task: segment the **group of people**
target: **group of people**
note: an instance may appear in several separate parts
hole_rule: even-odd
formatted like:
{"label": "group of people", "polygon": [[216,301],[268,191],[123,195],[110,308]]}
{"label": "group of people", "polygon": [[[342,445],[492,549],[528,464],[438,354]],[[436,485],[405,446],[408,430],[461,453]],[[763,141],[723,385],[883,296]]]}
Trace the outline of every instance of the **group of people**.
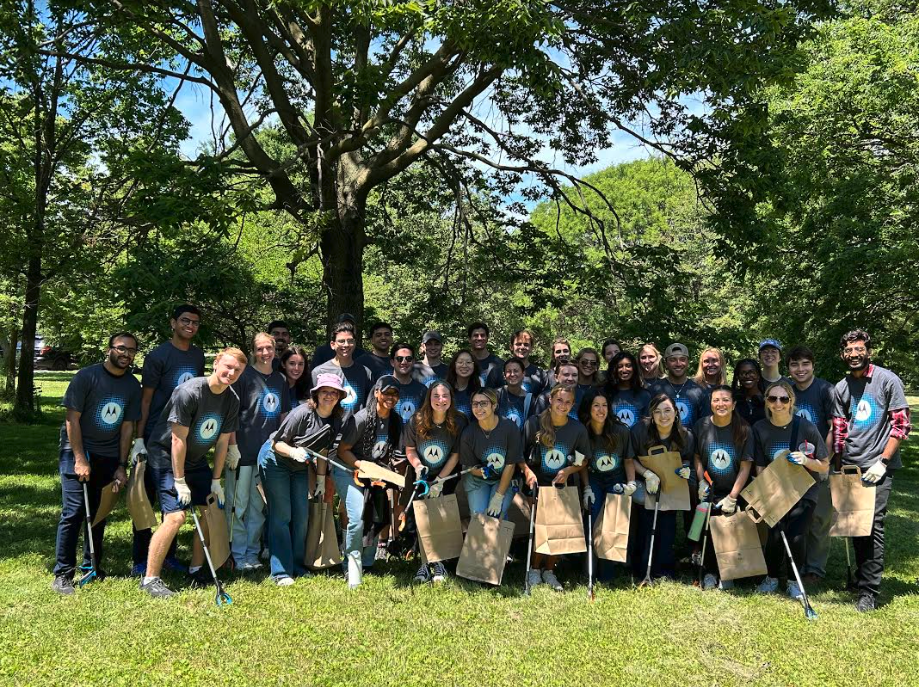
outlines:
{"label": "group of people", "polygon": [[[171,317],[172,338],[146,354],[140,384],[130,372],[138,347],[137,337],[124,331],[111,337],[104,362],[79,370],[66,391],[60,449],[63,507],[58,530],[54,590],[73,594],[77,542],[85,515],[84,492],[94,513],[104,485],[125,486],[128,467],[145,460],[144,483],[151,503],[158,501],[163,520],[156,530],[134,530],[133,569],[146,593],[159,598],[173,595],[160,576],[162,569],[185,570],[175,555],[175,539],[189,506],[203,506],[211,493],[226,506],[233,563],[241,571],[260,569],[260,552],[267,551],[271,577],[281,587],[308,573],[305,556],[310,501],[339,496],[343,565],[349,587],[358,587],[419,484],[431,486],[423,498],[435,498],[463,486],[470,513],[505,519],[516,491],[532,496],[543,486],[577,486],[587,518],[597,519],[607,494],[624,492],[638,507],[659,490],[661,478],[642,463],[654,446],[678,453],[693,502],[710,501],[712,518],[743,509],[742,489],[774,460],[784,458],[808,471],[816,482],[769,534],[764,547],[768,573],[756,589],[776,592],[787,559],[778,531],[786,533],[792,557],[808,582],[825,577],[832,508],[826,474],[845,465],[857,465],[876,492],[874,522],[869,536],[854,538],[859,611],[875,608],[884,564],[884,523],[893,476],[901,464],[899,447],[910,431],[910,415],[901,381],[894,373],[871,362],[871,337],[858,329],[842,336],[839,349],[849,373],[835,385],[815,376],[813,352],[801,345],[786,352],[775,338],[761,341],[757,357],[737,361],[728,386],[726,358],[716,347],[702,350],[694,376],[690,376],[690,352],[682,343],[671,343],[662,353],[651,343],[630,352],[614,339],[575,352],[564,337],[554,339],[548,369],[533,362],[534,334],[522,329],[511,334],[506,359],[491,352],[489,326],[478,321],[467,328],[468,346],[443,361],[443,338],[438,331],[426,331],[419,345],[394,339],[392,326],[379,322],[369,329],[369,350],[364,350],[352,316],[342,314],[327,343],[311,353],[291,343],[289,326],[278,320],[253,338],[251,361],[236,347],[222,350],[205,377],[203,352],[192,343],[202,318],[198,308],[184,304]],[[649,563],[653,577],[675,576],[676,511],[661,511],[653,524],[651,510],[639,507],[629,552],[634,573]],[[534,553],[526,575],[529,588],[543,583],[561,592],[556,557]],[[211,584],[201,542],[195,539],[188,573],[194,585]],[[405,490],[361,475],[372,463],[405,476]],[[443,563],[422,562],[414,579],[421,583],[442,580],[448,573]],[[724,587],[714,555],[703,558],[705,588]],[[103,554],[104,520],[92,529],[97,561]],[[803,591],[789,575],[787,594],[798,599]],[[614,566],[601,560],[599,579],[610,579]],[[90,559],[89,543],[84,541],[84,566]]]}

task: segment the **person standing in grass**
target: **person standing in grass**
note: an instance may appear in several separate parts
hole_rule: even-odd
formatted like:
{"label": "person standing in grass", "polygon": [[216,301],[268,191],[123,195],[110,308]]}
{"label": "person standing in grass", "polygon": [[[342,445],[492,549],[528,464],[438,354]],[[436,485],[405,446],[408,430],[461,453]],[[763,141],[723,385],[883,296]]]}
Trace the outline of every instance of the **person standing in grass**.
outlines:
{"label": "person standing in grass", "polygon": [[471,397],[481,388],[480,379],[480,373],[478,364],[472,354],[466,350],[459,350],[452,358],[449,367],[446,380],[454,391],[454,407],[469,420],[473,417],[471,406]]}
{"label": "person standing in grass", "polygon": [[387,322],[375,322],[369,330],[369,338],[371,346],[370,352],[361,358],[361,364],[370,370],[373,380],[384,374],[392,374],[392,369],[390,359],[390,350],[393,343],[393,329]]}
{"label": "person standing in grass", "polygon": [[[202,350],[191,343],[201,327],[201,314],[199,308],[185,303],[175,309],[170,320],[172,335],[170,339],[155,348],[145,356],[141,378],[142,394],[140,416],[137,426],[137,437],[131,450],[131,464],[135,466],[139,459],[146,460],[147,452],[146,443],[150,441],[155,426],[173,391],[181,384],[195,377],[203,377],[205,370],[205,358]],[[149,545],[152,534],[152,529],[135,530],[132,523],[133,535],[132,552],[133,562],[132,575],[141,576],[145,574]],[[165,560],[165,569],[186,572],[188,568],[176,558],[176,543],[174,542]],[[144,487],[149,501],[154,504],[156,496],[156,487],[150,470],[144,470]]]}
{"label": "person standing in grass", "polygon": [[280,369],[282,358],[289,348],[292,340],[289,327],[285,321],[281,320],[275,320],[270,322],[267,328],[267,332],[271,335],[275,342],[275,356],[272,361],[273,369]]}
{"label": "person standing in grass", "polygon": [[227,456],[226,488],[227,492],[226,512],[230,533],[232,554],[238,571],[258,570],[262,567],[258,559],[265,520],[263,499],[259,491],[258,455],[263,444],[278,429],[290,410],[289,385],[284,375],[273,366],[275,352],[273,336],[263,332],[253,336],[254,362],[245,369],[232,387],[240,401],[238,429],[231,438]]}
{"label": "person standing in grass", "polygon": [[467,327],[467,333],[469,348],[479,367],[479,384],[483,387],[487,386],[487,377],[494,367],[500,369],[503,360],[491,353],[487,346],[490,338],[490,328],[483,322],[474,322]]}
{"label": "person standing in grass", "polygon": [[[788,383],[783,380],[767,386],[765,392],[767,418],[754,424],[754,446],[757,476],[774,460],[787,460],[806,469],[815,480],[829,469],[827,446],[816,427],[806,419],[795,416],[795,395]],[[787,553],[781,535],[784,530],[794,561],[799,570],[803,567],[806,537],[818,496],[818,488],[816,482],[795,505],[769,532],[764,551],[768,574],[756,589],[763,594],[777,591]],[[787,592],[792,599],[801,599],[802,593],[795,579],[788,577]],[[789,564],[787,572],[792,573]]]}
{"label": "person standing in grass", "polygon": [[[467,423],[464,416],[453,408],[452,388],[444,381],[434,381],[428,389],[423,404],[406,426],[404,443],[407,458],[418,477],[430,483],[438,479],[452,474],[460,458],[460,437]],[[446,570],[441,562],[429,564],[422,562],[415,576],[415,582],[442,581],[446,576]],[[427,498],[437,498],[443,493],[445,484],[431,484]],[[456,479],[446,484],[447,494],[456,488]],[[414,516],[409,512],[408,517]]]}
{"label": "person standing in grass", "polygon": [[[632,449],[629,429],[610,409],[608,400],[598,388],[585,393],[578,412],[581,423],[586,427],[590,443],[590,451],[587,463],[586,483],[583,498],[583,505],[593,523],[603,510],[607,494],[615,494],[615,488],[620,485],[625,496],[630,497],[638,489],[635,477],[634,453]],[[600,582],[612,580],[614,567],[611,561],[600,559],[597,570]]]}
{"label": "person standing in grass", "polygon": [[308,370],[307,350],[299,346],[292,346],[287,349],[281,357],[280,370],[288,382],[288,393],[292,409],[310,398],[310,382],[311,376]]}
{"label": "person standing in grass", "polygon": [[[62,492],[62,509],[57,531],[53,590],[64,595],[73,594],[77,542],[85,523],[86,511],[83,486],[87,486],[90,514],[94,518],[100,503],[103,487],[114,481],[114,490],[118,490],[128,481],[125,471],[136,421],[140,418],[141,387],[129,370],[137,352],[138,344],[135,335],[121,331],[109,338],[105,362],[81,369],[72,379],[60,404],[66,408],[66,417],[60,432],[59,470]],[[92,528],[93,542],[97,563],[100,567],[103,556],[103,537],[106,523],[104,519]],[[83,566],[91,565],[89,542],[84,531]],[[96,575],[101,579],[105,575],[99,568]]]}
{"label": "person standing in grass", "polygon": [[737,410],[740,415],[751,427],[766,417],[765,401],[763,395],[763,386],[761,370],[758,361],[750,358],[740,360],[735,364],[732,383],[732,390]]}
{"label": "person standing in grass", "polygon": [[[577,456],[585,458],[592,453],[586,427],[569,416],[575,403],[575,391],[573,387],[559,384],[549,392],[549,408],[526,422],[524,432],[524,449],[527,460],[522,466],[527,485],[532,489],[562,485],[576,486],[572,478],[577,473],[583,473],[584,465]],[[544,583],[556,591],[564,591],[555,573],[555,567],[560,557],[534,553],[532,567],[528,574],[529,588]]]}
{"label": "person standing in grass", "polygon": [[780,342],[775,339],[765,339],[759,343],[759,360],[762,370],[763,383],[767,385],[781,380],[782,376],[780,370],[780,366],[782,354],[782,347]]}
{"label": "person standing in grass", "polygon": [[724,356],[720,349],[711,347],[704,349],[700,357],[696,373],[692,380],[704,390],[710,392],[714,387],[727,384],[726,369],[726,364]]}
{"label": "person standing in grass", "polygon": [[[525,329],[515,330],[511,336],[510,345],[511,358],[519,359],[523,367],[523,375],[521,381],[521,387],[524,393],[533,394],[534,399],[543,391],[546,381],[546,371],[530,360],[535,340],[533,333]],[[484,386],[498,390],[502,388],[506,382],[503,367],[493,367]]]}
{"label": "person standing in grass", "polygon": [[[650,448],[662,445],[669,451],[674,451],[680,454],[683,464],[679,474],[684,479],[689,480],[695,449],[693,436],[678,420],[677,404],[667,395],[662,393],[653,397],[649,405],[650,417],[638,422],[632,429],[632,443],[636,456],[636,470],[644,476],[646,492],[653,495],[659,491],[660,477],[641,463],[641,456],[648,456]],[[657,515],[657,532],[654,545],[651,574],[654,578],[662,577],[673,579],[675,575],[674,545],[676,530],[676,511],[661,511]],[[653,509],[643,508],[641,512],[641,529],[643,533],[643,554],[640,558],[642,570],[646,568],[651,549],[651,539],[654,513]]]}
{"label": "person standing in grass", "polygon": [[428,388],[436,381],[445,380],[449,368],[447,364],[442,361],[443,344],[441,335],[438,331],[430,330],[423,334],[421,346],[423,353],[423,358],[414,364],[413,377]]}
{"label": "person standing in grass", "polygon": [[[693,430],[695,441],[695,469],[698,480],[698,501],[709,500],[714,506],[710,517],[733,514],[737,509],[741,491],[746,486],[752,470],[754,457],[754,444],[752,428],[738,415],[731,388],[725,385],[717,385],[710,391],[710,402],[712,414],[697,421]],[[708,556],[702,563],[706,572],[703,581],[703,589],[711,589],[719,584],[717,563],[714,550],[706,550]],[[711,489],[703,476],[707,472],[712,481]],[[724,586],[731,586],[725,581]]]}
{"label": "person standing in grass", "polygon": [[871,532],[868,536],[853,538],[856,568],[856,579],[859,595],[856,607],[861,613],[875,609],[884,567],[885,522],[894,473],[902,467],[900,445],[907,437],[911,429],[910,412],[901,380],[895,373],[871,362],[872,342],[870,335],[863,330],[856,329],[841,336],[840,354],[847,367],[848,375],[836,384],[832,424],[833,428],[832,447],[837,463],[861,467],[864,483],[876,485],[875,510]]}
{"label": "person standing in grass", "polygon": [[525,371],[524,362],[518,358],[510,358],[504,362],[504,385],[497,391],[498,405],[498,413],[502,417],[513,421],[518,427],[522,431],[525,422],[530,416],[534,408],[534,395],[523,387]]}
{"label": "person standing in grass", "polygon": [[372,385],[372,372],[354,357],[357,343],[354,324],[344,320],[333,328],[331,346],[334,352],[334,357],[320,365],[314,366],[311,373],[313,386],[317,384],[318,374],[331,373],[339,376],[346,391],[346,396],[342,404],[345,411],[353,414],[364,407],[365,403],[373,401],[369,398]]}
{"label": "person standing in grass", "polygon": [[272,579],[280,586],[292,586],[295,577],[307,575],[304,559],[306,539],[309,520],[309,480],[308,463],[313,462],[316,476],[316,490],[313,497],[321,502],[325,494],[328,466],[325,461],[311,459],[305,448],[320,453],[331,450],[342,429],[344,412],[340,406],[346,392],[338,376],[331,374],[321,374],[317,386],[310,391],[310,398],[293,410],[261,447],[258,457],[258,463],[267,502],[267,535]]}
{"label": "person standing in grass", "polygon": [[583,397],[584,393],[598,385],[599,360],[599,356],[596,350],[588,347],[580,350],[575,358],[575,362],[578,368],[578,382],[577,386],[579,393],[579,400]]}
{"label": "person standing in grass", "polygon": [[[569,415],[571,419],[577,420],[577,404],[583,396],[583,392],[577,385],[579,374],[579,368],[575,362],[563,359],[556,365],[553,376],[555,381],[554,386],[570,387],[575,394],[575,400],[571,408]],[[536,401],[536,406],[533,414],[540,415],[551,407],[550,398],[551,388],[542,394]]]}
{"label": "person standing in grass", "polygon": [[661,368],[662,355],[655,345],[650,343],[645,343],[639,350],[638,357],[643,383],[652,395],[656,393],[656,385],[662,377]]}
{"label": "person standing in grass", "polygon": [[648,416],[651,395],[644,387],[637,360],[631,353],[623,351],[617,354],[610,362],[605,381],[603,392],[610,403],[611,410],[624,425],[631,429],[638,421]]}
{"label": "person standing in grass", "polygon": [[[155,598],[167,598],[175,595],[159,577],[167,551],[186,518],[185,511],[191,506],[204,506],[209,493],[214,493],[220,503],[224,502],[224,492],[220,482],[230,438],[237,429],[240,404],[238,397],[232,387],[247,366],[246,356],[238,348],[226,348],[215,357],[213,373],[208,377],[192,379],[176,388],[155,426],[149,448],[149,461],[165,518],[151,540],[146,572],[141,581],[140,589]],[[193,584],[210,584],[209,571],[203,572],[204,552],[199,538],[195,537],[190,569]],[[214,469],[208,467],[206,456],[214,448]],[[206,520],[201,525],[206,534]]]}

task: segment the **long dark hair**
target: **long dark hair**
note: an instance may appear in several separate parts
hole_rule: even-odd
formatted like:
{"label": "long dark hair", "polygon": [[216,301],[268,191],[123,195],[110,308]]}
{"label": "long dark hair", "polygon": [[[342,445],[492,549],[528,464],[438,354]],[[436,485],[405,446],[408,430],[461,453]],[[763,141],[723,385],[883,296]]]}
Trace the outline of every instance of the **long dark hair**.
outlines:
{"label": "long dark hair", "polygon": [[737,361],[734,367],[731,390],[735,400],[737,401],[746,399],[744,392],[740,387],[740,381],[738,373],[739,369],[745,365],[752,365],[756,370],[759,376],[758,389],[761,397],[765,391],[764,387],[762,371],[759,361],[751,358],[747,358]]}
{"label": "long dark hair", "polygon": [[459,356],[464,353],[471,357],[473,364],[473,372],[469,380],[466,390],[470,397],[481,388],[480,376],[481,374],[481,369],[476,359],[468,349],[461,349],[454,354],[449,364],[446,380],[453,390],[458,389],[457,383],[458,377],[456,370],[456,362]]}
{"label": "long dark hair", "polygon": [[646,441],[646,445],[641,447],[645,456],[650,448],[661,444],[663,440],[660,436],[659,432],[653,417],[654,410],[664,402],[668,402],[673,406],[675,414],[674,424],[670,436],[671,443],[674,444],[681,453],[685,449],[688,442],[688,435],[685,429],[682,425],[678,409],[675,402],[667,394],[661,393],[652,398],[649,405],[649,417],[644,421],[648,422],[648,428]]}
{"label": "long dark hair", "polygon": [[[732,433],[732,439],[738,456],[742,455],[743,450],[750,430],[749,424],[742,418],[737,410],[735,404],[731,417],[730,425]],[[721,384],[712,388],[710,394],[710,398],[717,392],[724,392],[729,393],[736,404],[734,393],[731,387],[725,384]]]}
{"label": "long dark hair", "polygon": [[282,355],[280,359],[282,374],[286,375],[284,364],[288,359],[294,355],[302,356],[304,363],[304,371],[300,378],[295,381],[292,390],[298,401],[302,401],[306,399],[310,396],[310,384],[311,380],[309,360],[309,355],[306,350],[299,346],[290,346]]}
{"label": "long dark hair", "polygon": [[[375,387],[372,397],[366,406],[367,414],[367,420],[361,442],[363,458],[373,462],[373,451],[376,441],[376,422],[378,417],[377,408],[376,389]],[[394,450],[400,446],[402,423],[401,416],[392,409],[388,417],[388,440],[389,448],[387,452],[387,461],[391,460]]]}
{"label": "long dark hair", "polygon": [[616,371],[618,364],[623,360],[628,360],[633,365],[633,374],[629,383],[631,392],[636,393],[644,388],[644,384],[641,369],[636,358],[632,353],[625,351],[621,351],[611,359],[607,369],[606,380],[603,389],[608,399],[612,399],[618,391],[618,378]]}
{"label": "long dark hair", "polygon": [[[613,411],[608,398],[600,389],[590,389],[584,395],[578,409],[578,419],[586,426],[589,437],[599,439],[609,452],[618,452],[619,446],[619,437],[615,428],[619,426],[626,427]],[[594,401],[599,395],[607,399],[608,410],[600,435],[594,433],[591,422],[591,408]]]}

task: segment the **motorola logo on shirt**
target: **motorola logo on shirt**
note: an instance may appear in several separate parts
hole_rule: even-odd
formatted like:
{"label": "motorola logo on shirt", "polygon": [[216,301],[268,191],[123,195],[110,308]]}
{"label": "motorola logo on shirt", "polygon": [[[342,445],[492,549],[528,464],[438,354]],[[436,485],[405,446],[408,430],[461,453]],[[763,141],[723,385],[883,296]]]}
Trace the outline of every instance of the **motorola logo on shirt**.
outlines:
{"label": "motorola logo on shirt", "polygon": [[353,410],[359,401],[358,395],[352,385],[346,380],[344,380],[345,395],[341,403],[342,407],[348,410]]}
{"label": "motorola logo on shirt", "polygon": [[523,420],[521,412],[515,407],[509,407],[504,416],[505,418],[514,422],[520,429],[523,425]]}
{"label": "motorola logo on shirt", "polygon": [[196,433],[200,443],[208,443],[218,434],[222,424],[222,418],[216,414],[208,414],[200,419],[196,429]]}
{"label": "motorola logo on shirt", "polygon": [[880,410],[875,400],[871,396],[865,395],[858,399],[852,399],[850,405],[850,411],[853,421],[856,426],[865,427],[871,426],[877,419],[880,415]]}
{"label": "motorola logo on shirt", "polygon": [[616,453],[610,454],[599,450],[594,452],[594,464],[597,471],[604,472],[614,471],[620,464],[620,458]]}
{"label": "motorola logo on shirt", "polygon": [[682,400],[677,400],[675,403],[680,416],[681,422],[684,426],[691,424],[692,420],[692,409],[689,404]]}
{"label": "motorola logo on shirt", "polygon": [[731,470],[734,460],[736,449],[730,444],[718,442],[713,442],[709,450],[709,455],[708,468],[718,473],[726,473]]}
{"label": "motorola logo on shirt", "polygon": [[265,414],[270,417],[278,415],[280,408],[280,398],[276,391],[272,389],[264,389],[262,397],[261,406]]}
{"label": "motorola logo on shirt", "polygon": [[408,422],[416,411],[416,400],[411,398],[402,400],[399,404],[398,411],[404,425]]}
{"label": "motorola logo on shirt", "polygon": [[192,368],[183,367],[176,370],[175,377],[174,386],[178,386],[192,379],[196,376],[196,371]]}
{"label": "motorola logo on shirt", "polygon": [[630,428],[634,425],[638,418],[638,410],[634,405],[626,403],[615,405],[615,412],[620,421]]}
{"label": "motorola logo on shirt", "polygon": [[812,423],[816,423],[815,415],[812,408],[809,405],[803,404],[798,405],[796,414],[797,416],[807,420]]}
{"label": "motorola logo on shirt", "polygon": [[505,453],[503,449],[496,447],[491,447],[485,450],[485,463],[490,466],[495,470],[502,470],[505,465]]}
{"label": "motorola logo on shirt", "polygon": [[447,457],[447,447],[439,442],[433,442],[425,445],[421,453],[421,457],[425,464],[431,469],[435,469],[441,466],[445,461]]}
{"label": "motorola logo on shirt", "polygon": [[110,430],[119,423],[122,418],[124,409],[124,399],[112,397],[106,400],[98,409],[96,414],[97,426],[103,430]]}
{"label": "motorola logo on shirt", "polygon": [[383,460],[387,456],[388,438],[388,434],[377,434],[376,441],[372,450],[372,459],[376,461]]}
{"label": "motorola logo on shirt", "polygon": [[566,465],[568,453],[567,447],[557,444],[551,449],[542,448],[543,458],[543,463],[544,471],[550,473],[554,473],[559,471]]}

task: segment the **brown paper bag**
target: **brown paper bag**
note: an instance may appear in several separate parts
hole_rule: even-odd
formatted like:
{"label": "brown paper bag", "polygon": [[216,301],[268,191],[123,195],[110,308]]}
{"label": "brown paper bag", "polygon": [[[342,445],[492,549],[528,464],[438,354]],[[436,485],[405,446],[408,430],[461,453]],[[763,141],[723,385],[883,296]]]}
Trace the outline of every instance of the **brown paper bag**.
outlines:
{"label": "brown paper bag", "polygon": [[481,514],[472,515],[455,573],[463,578],[500,586],[513,535],[514,524]]}
{"label": "brown paper bag", "polygon": [[667,450],[664,445],[649,448],[649,455],[639,457],[641,464],[654,473],[660,478],[661,482],[658,494],[654,495],[646,494],[645,503],[645,508],[651,510],[655,509],[655,500],[660,497],[660,511],[683,510],[690,510],[691,506],[688,481],[676,474],[676,470],[683,466],[682,458],[679,452]]}
{"label": "brown paper bag", "polygon": [[463,535],[457,498],[455,494],[451,494],[432,499],[415,500],[412,505],[424,562],[436,562],[460,557],[463,546]]}
{"label": "brown paper bag", "polygon": [[308,507],[310,511],[304,563],[307,567],[313,570],[319,570],[333,567],[340,564],[342,560],[341,553],[335,527],[333,506],[324,501],[319,502],[311,501]]}
{"label": "brown paper bag", "polygon": [[558,555],[585,552],[586,547],[579,495],[576,487],[558,488],[554,486],[540,487],[538,491],[538,499],[535,520],[535,552],[550,555]]}
{"label": "brown paper bag", "polygon": [[110,514],[119,497],[120,492],[113,491],[114,481],[107,485],[102,489],[99,506],[92,524],[93,528],[97,525]]}
{"label": "brown paper bag", "polygon": [[787,460],[788,451],[783,451],[740,493],[749,505],[770,527],[774,527],[798,502],[816,482],[806,469]]}
{"label": "brown paper bag", "polygon": [[157,522],[156,517],[144,487],[144,474],[147,467],[146,461],[139,461],[132,470],[126,486],[127,495],[126,499],[127,507],[136,530],[144,530],[153,528]]}
{"label": "brown paper bag", "polygon": [[221,567],[230,555],[230,542],[225,511],[218,504],[217,497],[212,493],[206,497],[206,506],[204,513],[208,528],[208,547],[215,570]]}
{"label": "brown paper bag", "polygon": [[870,535],[873,527],[875,506],[876,488],[872,485],[866,485],[861,479],[862,474],[859,466],[845,465],[840,474],[830,474],[829,480],[833,509],[832,523],[829,532],[830,536],[843,537],[862,537]]}
{"label": "brown paper bag", "polygon": [[384,481],[395,485],[402,489],[404,488],[406,483],[405,476],[376,464],[369,461],[361,461],[361,466],[359,476],[362,479],[370,479],[376,481]]}
{"label": "brown paper bag", "polygon": [[630,523],[630,517],[632,502],[631,497],[617,494],[607,494],[605,500],[603,508],[593,526],[593,536],[594,550],[599,558],[625,563],[627,559]]}
{"label": "brown paper bag", "polygon": [[710,517],[710,529],[721,579],[730,580],[768,574],[756,524],[747,510],[736,512],[732,515]]}

